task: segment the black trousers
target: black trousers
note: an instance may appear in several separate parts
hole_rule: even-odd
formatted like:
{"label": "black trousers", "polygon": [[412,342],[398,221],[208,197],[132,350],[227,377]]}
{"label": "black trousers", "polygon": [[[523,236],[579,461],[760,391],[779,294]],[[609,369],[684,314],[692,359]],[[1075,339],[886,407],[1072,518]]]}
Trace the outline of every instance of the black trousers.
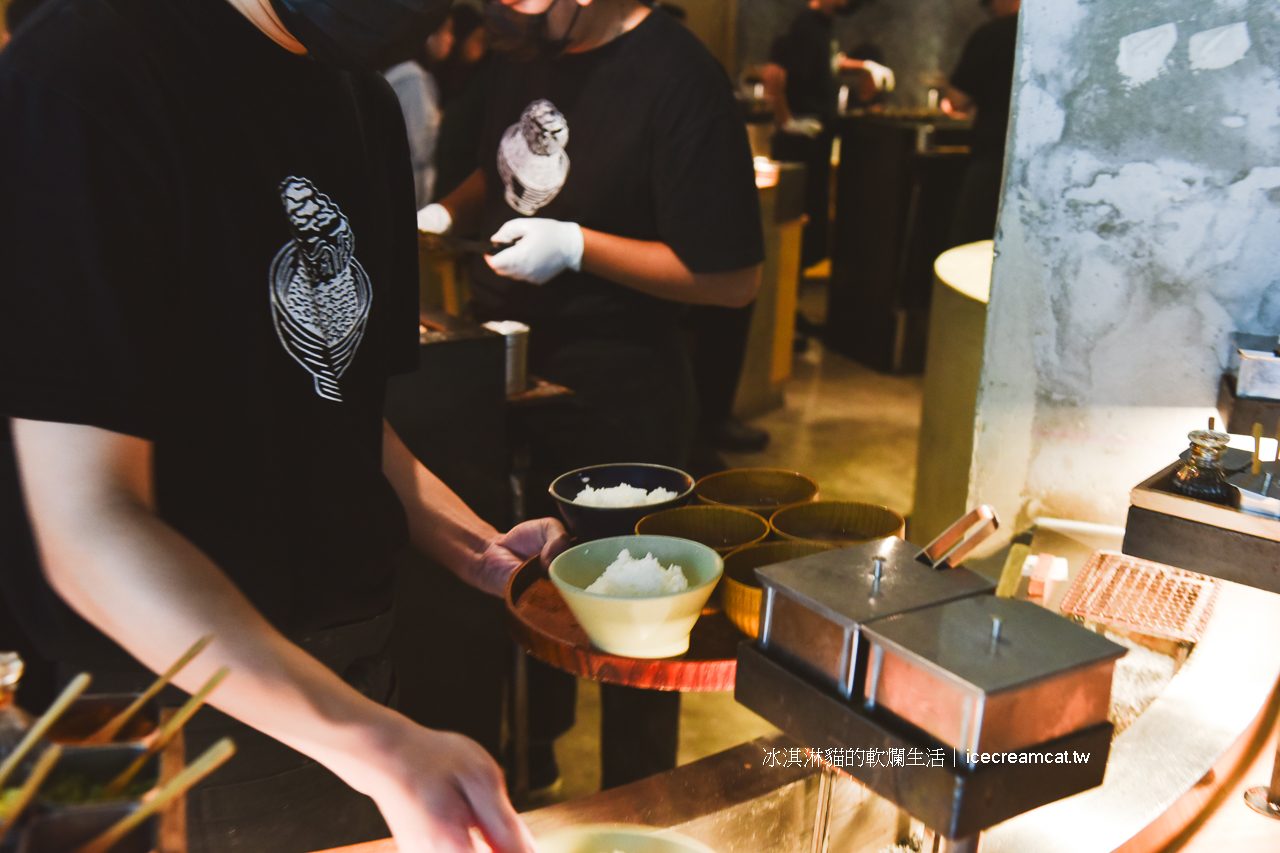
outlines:
{"label": "black trousers", "polygon": [[805,212],[808,218],[802,237],[802,269],[810,267],[828,257],[830,252],[829,239],[830,225],[829,220],[831,171],[830,162],[834,134],[828,129],[814,138],[777,131],[773,137],[771,154],[774,160],[785,162],[800,162],[806,165],[805,186]]}
{"label": "black trousers", "polygon": [[689,323],[694,335],[694,375],[702,422],[709,425],[719,423],[730,417],[743,367],[754,306],[754,302],[741,308],[717,306],[692,306],[689,317]]}
{"label": "black trousers", "polygon": [[[565,404],[522,411],[518,426],[529,446],[530,458],[526,504],[528,517],[558,514],[547,491],[552,479],[567,471],[590,465],[617,462],[643,462],[681,467],[686,464],[698,421],[698,405],[692,373],[679,331],[674,323],[629,333],[594,336],[587,330],[577,336],[540,334],[536,323],[531,333],[530,370],[537,375],[575,390],[575,397]],[[680,694],[602,684],[602,781],[606,789],[675,767]],[[530,742],[546,744],[573,726],[577,678],[531,660],[529,675]]]}
{"label": "black trousers", "polygon": [[[391,835],[373,800],[353,790],[323,766],[308,757],[206,705],[183,728],[188,764],[224,735],[234,739],[237,754],[187,794],[188,853],[302,853],[383,838]],[[392,617],[388,615],[293,638],[301,647],[365,695],[384,704],[394,703],[395,673],[384,651],[391,635]],[[93,672],[94,692],[142,691],[155,677],[147,673]],[[177,707],[187,696],[172,686],[161,694],[161,705]]]}
{"label": "black trousers", "polygon": [[998,159],[975,159],[968,164],[963,178],[953,218],[948,245],[955,246],[994,238],[1002,183],[1003,161]]}

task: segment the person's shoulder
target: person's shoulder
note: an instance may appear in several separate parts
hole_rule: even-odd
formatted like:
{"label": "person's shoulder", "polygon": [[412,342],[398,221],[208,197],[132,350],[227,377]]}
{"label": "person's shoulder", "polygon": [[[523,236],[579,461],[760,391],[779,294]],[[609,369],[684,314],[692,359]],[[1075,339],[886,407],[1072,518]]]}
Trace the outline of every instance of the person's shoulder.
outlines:
{"label": "person's shoulder", "polygon": [[142,57],[140,33],[108,3],[101,0],[47,0],[26,20],[10,43],[0,54],[0,76],[9,91],[19,85],[29,98],[38,93],[57,98],[104,117],[127,110],[127,102],[152,100],[158,92],[163,76]]}
{"label": "person's shoulder", "polygon": [[719,62],[698,37],[682,24],[665,13],[655,10],[638,26],[635,56],[644,72],[666,86],[709,86],[730,91],[728,76]]}
{"label": "person's shoulder", "polygon": [[100,0],[46,0],[26,19],[4,51],[0,53],[0,69],[19,70],[32,75],[55,77],[94,71],[100,66],[127,66],[129,62],[127,23],[117,15],[109,4]]}
{"label": "person's shoulder", "polygon": [[973,37],[974,41],[989,45],[994,45],[1015,40],[1018,26],[1018,14],[1013,14],[999,17],[985,23],[975,31]]}

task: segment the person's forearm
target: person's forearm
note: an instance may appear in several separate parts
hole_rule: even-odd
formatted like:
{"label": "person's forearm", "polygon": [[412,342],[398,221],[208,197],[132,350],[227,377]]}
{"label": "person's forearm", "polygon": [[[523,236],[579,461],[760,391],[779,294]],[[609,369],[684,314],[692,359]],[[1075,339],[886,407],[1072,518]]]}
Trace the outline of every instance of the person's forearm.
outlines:
{"label": "person's forearm", "polygon": [[228,667],[232,674],[209,699],[214,706],[325,764],[358,789],[368,787],[372,778],[364,762],[390,746],[376,743],[382,728],[395,725],[393,713],[368,700],[275,631],[203,553],[155,516],[149,504],[149,444],[120,437],[129,447],[131,490],[75,483],[80,459],[96,452],[65,437],[90,428],[14,420],[13,429],[30,514],[48,580],[55,590],[79,613],[153,671],[163,671],[201,635],[212,634],[216,640],[174,680],[179,687],[192,693],[220,667]]}
{"label": "person's forearm", "polygon": [[778,65],[771,63],[765,66],[762,74],[765,94],[774,114],[775,122],[780,126],[786,125],[792,117],[785,93],[786,75],[785,69]]}
{"label": "person's forearm", "polygon": [[483,170],[477,168],[465,181],[439,202],[449,213],[452,220],[452,232],[464,235],[472,234],[480,227],[486,189],[486,180]]}
{"label": "person's forearm", "polygon": [[478,517],[459,497],[414,457],[388,423],[384,421],[382,470],[405,508],[412,543],[417,550],[435,559],[472,586],[494,595],[502,595],[513,573],[530,557],[540,556],[546,565],[568,545],[568,536],[559,522],[549,518],[528,520],[501,534],[492,526]]}
{"label": "person's forearm", "polygon": [[739,307],[750,303],[759,289],[760,266],[721,273],[694,274],[688,269],[670,247],[661,242],[636,240],[583,228],[583,247],[582,270],[602,277],[650,295],[683,303]]}
{"label": "person's forearm", "polygon": [[959,117],[967,116],[973,109],[974,105],[972,100],[967,94],[953,86],[948,85],[945,90],[943,104],[944,111],[951,115]]}
{"label": "person's forearm", "polygon": [[384,420],[383,453],[383,470],[404,506],[408,516],[411,544],[419,551],[433,558],[464,579],[471,580],[482,555],[498,534],[496,529],[481,519],[446,485],[415,458],[389,425]]}

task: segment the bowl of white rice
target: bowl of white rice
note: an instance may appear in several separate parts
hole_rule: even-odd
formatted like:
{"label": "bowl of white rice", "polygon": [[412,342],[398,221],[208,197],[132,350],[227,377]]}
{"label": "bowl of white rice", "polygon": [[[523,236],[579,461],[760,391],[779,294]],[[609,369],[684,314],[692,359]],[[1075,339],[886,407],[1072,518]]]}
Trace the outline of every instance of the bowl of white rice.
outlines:
{"label": "bowl of white rice", "polygon": [[654,512],[686,505],[693,497],[694,480],[688,473],[667,466],[638,463],[614,463],[587,467],[568,472],[552,482],[549,489],[570,532],[581,541],[631,534],[640,519]]}
{"label": "bowl of white rice", "polygon": [[594,645],[608,653],[637,658],[662,658],[682,654],[688,650],[690,633],[723,572],[723,560],[713,549],[695,542],[674,537],[633,535],[604,538],[575,546],[558,555],[549,568],[549,576]]}

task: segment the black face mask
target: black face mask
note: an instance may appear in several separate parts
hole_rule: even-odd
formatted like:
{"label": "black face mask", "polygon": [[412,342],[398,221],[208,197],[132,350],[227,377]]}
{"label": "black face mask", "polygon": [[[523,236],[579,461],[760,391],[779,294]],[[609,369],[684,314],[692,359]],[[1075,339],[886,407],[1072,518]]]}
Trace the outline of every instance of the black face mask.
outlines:
{"label": "black face mask", "polygon": [[415,56],[421,49],[425,39],[443,23],[450,6],[450,0],[269,0],[286,29],[304,46],[311,57],[326,64],[348,69],[382,69]]}
{"label": "black face mask", "polygon": [[562,0],[555,0],[542,14],[528,15],[516,12],[497,0],[490,0],[486,5],[486,25],[491,35],[493,48],[508,55],[513,61],[524,62],[542,58],[554,58],[564,53],[572,42],[572,34],[583,6],[574,0],[564,0],[575,4],[575,8],[570,22],[561,38],[551,38],[548,28],[548,19],[551,9]]}

